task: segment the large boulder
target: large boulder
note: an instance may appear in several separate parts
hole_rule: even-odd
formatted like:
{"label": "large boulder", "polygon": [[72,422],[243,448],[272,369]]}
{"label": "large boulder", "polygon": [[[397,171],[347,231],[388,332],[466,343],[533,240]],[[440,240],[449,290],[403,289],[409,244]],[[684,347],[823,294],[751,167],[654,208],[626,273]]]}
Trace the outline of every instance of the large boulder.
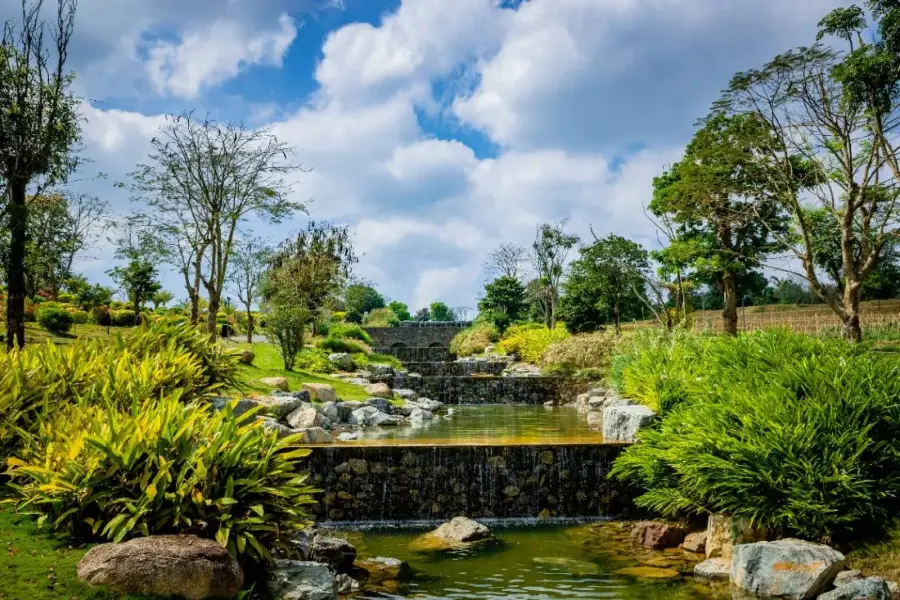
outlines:
{"label": "large boulder", "polygon": [[255,358],[255,353],[251,350],[243,350],[240,354],[240,359],[239,359],[241,363],[246,365],[250,365],[254,362]]}
{"label": "large boulder", "polygon": [[279,439],[282,439],[298,432],[284,425],[277,420],[271,417],[258,417],[262,427],[268,432],[277,432]]}
{"label": "large boulder", "polygon": [[396,416],[383,413],[384,412],[379,412],[372,417],[372,424],[376,426],[387,427],[393,427],[401,424],[401,419]]}
{"label": "large boulder", "polygon": [[269,416],[278,419],[283,419],[300,407],[304,405],[303,399],[289,395],[282,396],[269,396],[257,398],[255,401],[260,408],[260,414]]}
{"label": "large boulder", "polygon": [[372,383],[365,388],[366,394],[372,397],[388,399],[392,398],[391,388],[385,383]]}
{"label": "large boulder", "polygon": [[406,401],[415,401],[418,397],[418,393],[412,389],[404,388],[398,388],[393,390],[393,394],[398,398],[402,399]]}
{"label": "large boulder", "polygon": [[701,532],[697,532],[686,535],[682,544],[681,543],[681,548],[687,551],[705,555],[705,549],[707,534],[706,530]]}
{"label": "large boulder", "polygon": [[287,416],[286,420],[289,425],[294,428],[310,428],[314,427],[329,428],[331,424],[328,418],[321,413],[312,404],[303,404]]}
{"label": "large boulder", "polygon": [[636,524],[632,529],[631,536],[632,543],[636,545],[658,550],[666,548],[678,546],[685,538],[685,533],[683,529],[676,525],[651,521],[644,521]]}
{"label": "large boulder", "polygon": [[348,408],[346,411],[342,410],[341,403],[327,402],[318,409],[331,423],[338,423],[345,420],[345,414],[349,417],[350,411]]}
{"label": "large boulder", "polygon": [[409,418],[412,423],[421,423],[430,421],[434,418],[433,414],[420,408],[413,408],[409,415]]}
{"label": "large boulder", "polygon": [[602,428],[603,437],[608,441],[629,442],[635,442],[638,431],[652,420],[656,413],[648,407],[640,405],[628,405],[626,406],[610,406],[603,409]]}
{"label": "large boulder", "polygon": [[378,409],[372,406],[363,406],[352,411],[351,418],[347,421],[351,424],[363,427],[370,426],[374,424],[375,415],[384,415]]}
{"label": "large boulder", "polygon": [[796,539],[786,539],[770,542],[759,542],[734,546],[730,577],[734,586],[760,596],[768,596],[800,600],[815,597],[828,588],[844,566],[845,558],[843,554],[827,546]]}
{"label": "large boulder", "polygon": [[415,407],[417,407],[432,413],[435,413],[443,407],[443,403],[438,401],[426,398],[419,398],[414,403]]}
{"label": "large boulder", "polygon": [[436,529],[413,540],[410,545],[410,549],[419,552],[440,552],[483,545],[494,541],[492,534],[486,526],[466,517],[457,517],[441,525]]}
{"label": "large boulder", "polygon": [[598,429],[602,427],[603,419],[603,413],[600,411],[591,410],[593,411],[588,412],[586,416],[586,420],[589,427],[593,429]]}
{"label": "large boulder", "polygon": [[819,600],[891,600],[891,592],[885,580],[879,577],[871,577],[853,581],[837,587],[833,590],[819,596]]}
{"label": "large boulder", "polygon": [[722,514],[713,514],[708,518],[705,548],[707,558],[718,558],[731,559],[734,545],[756,542],[765,540],[767,536],[766,531],[751,524],[749,519],[742,517],[734,517]]}
{"label": "large boulder", "polygon": [[695,565],[694,570],[694,576],[697,578],[712,581],[728,581],[730,577],[730,571],[731,565],[730,560],[721,558],[708,559]]}
{"label": "large boulder", "polygon": [[338,401],[337,395],[334,389],[330,384],[312,383],[305,383],[301,385],[302,389],[309,394],[310,399],[321,403]]}
{"label": "large boulder", "polygon": [[303,436],[301,442],[309,444],[318,444],[331,443],[333,439],[330,433],[321,427],[311,427],[304,430],[298,429],[298,432],[303,431]]}
{"label": "large boulder", "polygon": [[266,386],[274,388],[278,390],[285,391],[289,391],[289,384],[287,378],[283,377],[267,377],[259,380],[260,383]]}
{"label": "large boulder", "polygon": [[409,578],[412,574],[412,570],[408,563],[395,558],[385,557],[375,557],[356,561],[355,566],[368,572],[369,583],[377,583],[390,580],[401,580]]}
{"label": "large boulder", "polygon": [[77,577],[91,586],[101,586],[121,595],[176,596],[191,600],[202,600],[210,598],[235,598],[243,585],[243,574],[239,565],[222,546],[213,541],[190,536],[165,535],[139,538],[124,543],[99,545],[91,548],[78,564]]}
{"label": "large boulder", "polygon": [[373,397],[365,400],[364,405],[368,406],[372,406],[376,408],[381,412],[388,414],[392,414],[393,410],[393,407],[389,400],[379,397]]}
{"label": "large boulder", "polygon": [[329,566],[316,562],[308,561],[276,560],[274,566],[269,570],[266,580],[266,587],[273,600],[336,600],[338,596],[335,574]]}
{"label": "large boulder", "polygon": [[239,417],[250,410],[259,406],[258,401],[254,399],[247,398],[235,399],[231,398],[217,397],[212,400],[211,404],[214,409],[219,410],[224,410],[226,406],[234,402],[232,413],[233,417]]}
{"label": "large boulder", "polygon": [[369,363],[366,368],[369,373],[373,376],[383,377],[388,376],[392,376],[394,373],[394,368],[389,365],[385,364],[375,363]]}
{"label": "large boulder", "polygon": [[355,547],[344,539],[321,536],[316,536],[311,545],[309,558],[313,561],[328,564],[339,573],[348,573],[352,568],[357,555],[357,551]]}
{"label": "large boulder", "polygon": [[342,371],[352,371],[354,368],[352,357],[349,353],[333,353],[328,356],[328,359],[334,366]]}

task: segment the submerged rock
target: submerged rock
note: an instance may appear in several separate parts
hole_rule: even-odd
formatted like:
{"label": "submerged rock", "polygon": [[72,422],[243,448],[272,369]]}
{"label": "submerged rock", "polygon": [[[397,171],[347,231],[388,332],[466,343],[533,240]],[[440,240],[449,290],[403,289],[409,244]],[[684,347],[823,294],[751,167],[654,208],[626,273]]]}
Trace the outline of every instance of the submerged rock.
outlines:
{"label": "submerged rock", "polygon": [[668,579],[681,577],[681,575],[677,570],[666,568],[639,566],[617,569],[614,574],[647,579]]}
{"label": "submerged rock", "polygon": [[346,573],[350,571],[356,559],[357,551],[355,547],[344,539],[321,536],[316,536],[311,543],[309,559],[313,561],[327,564],[340,573]]}
{"label": "submerged rock", "polygon": [[587,423],[590,428],[596,429],[602,427],[603,419],[603,413],[599,411],[592,411],[587,413],[586,418]]}
{"label": "submerged rock", "polygon": [[633,528],[631,534],[631,540],[633,544],[657,550],[677,546],[685,540],[685,532],[680,526],[651,521],[644,521],[636,524]]}
{"label": "submerged rock", "polygon": [[731,563],[729,559],[718,558],[714,558],[703,561],[694,566],[694,576],[697,578],[712,581],[728,581],[730,577],[730,573]]}
{"label": "submerged rock", "polygon": [[267,574],[266,586],[273,600],[336,600],[338,596],[335,574],[327,565],[316,562],[287,560],[276,560],[274,565]]}
{"label": "submerged rock", "polygon": [[418,552],[436,552],[483,544],[494,540],[490,531],[486,526],[466,517],[456,517],[450,521],[441,525],[436,529],[417,538],[410,545],[411,549]]}
{"label": "submerged rock", "polygon": [[731,570],[731,582],[737,587],[760,596],[772,596],[800,600],[815,597],[830,586],[836,576],[841,570],[845,562],[845,555],[827,546],[796,539],[785,539],[772,542],[760,542],[734,546]]}
{"label": "submerged rock", "polygon": [[399,580],[408,579],[412,574],[412,570],[409,564],[396,558],[385,557],[384,556],[355,561],[355,566],[368,572],[370,582],[377,583],[389,580]]}
{"label": "submerged rock", "polygon": [[609,441],[630,442],[635,442],[638,431],[652,420],[656,413],[648,407],[640,405],[629,405],[625,406],[611,406],[603,409],[603,422],[602,429],[604,438]]}
{"label": "submerged rock", "polygon": [[819,596],[819,600],[891,600],[891,592],[885,580],[879,577],[871,577],[853,581],[837,587],[833,590]]}
{"label": "submerged rock", "polygon": [[78,564],[77,577],[91,586],[102,586],[117,594],[160,596],[177,596],[191,600],[203,600],[211,598],[235,598],[243,585],[243,574],[237,562],[216,542],[191,536],[164,535],[140,538],[117,544],[102,544],[91,548]]}
{"label": "submerged rock", "polygon": [[336,439],[343,442],[349,441],[353,441],[359,439],[359,433],[355,432],[341,432]]}

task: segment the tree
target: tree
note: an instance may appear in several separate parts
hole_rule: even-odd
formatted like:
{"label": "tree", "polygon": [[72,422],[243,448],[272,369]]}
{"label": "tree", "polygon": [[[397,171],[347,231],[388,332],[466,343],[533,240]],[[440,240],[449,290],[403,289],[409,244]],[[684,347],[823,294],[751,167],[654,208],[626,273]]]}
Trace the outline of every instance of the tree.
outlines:
{"label": "tree", "polygon": [[132,304],[136,319],[139,319],[144,302],[149,299],[161,289],[161,284],[157,281],[158,273],[154,264],[145,258],[133,256],[124,267],[116,267],[109,272],[110,276],[118,283]]}
{"label": "tree", "polygon": [[76,299],[77,304],[84,310],[90,310],[101,306],[108,305],[113,301],[114,290],[99,284],[94,285],[82,290],[77,294]]}
{"label": "tree", "polygon": [[229,273],[229,281],[233,292],[244,307],[247,320],[247,342],[252,343],[253,332],[255,325],[252,310],[254,303],[258,301],[263,283],[263,279],[272,254],[272,250],[265,241],[259,238],[248,238],[237,243],[233,251],[232,263]]}
{"label": "tree", "polygon": [[66,70],[69,43],[74,29],[76,0],[58,0],[55,23],[42,20],[43,0],[22,0],[21,21],[7,20],[0,43],[0,168],[0,178],[4,185],[4,227],[9,233],[9,251],[6,260],[7,307],[7,349],[25,346],[25,331],[26,266],[28,233],[28,208],[27,199],[29,186],[37,185],[36,195],[49,186],[66,181],[77,165],[73,150],[80,138],[78,102],[72,92],[73,77]]}
{"label": "tree", "polygon": [[518,279],[522,278],[525,274],[525,265],[527,265],[529,258],[528,249],[513,243],[504,243],[490,253],[484,263],[483,267],[485,272],[490,276],[497,277],[506,276]]}
{"label": "tree", "polygon": [[431,315],[428,307],[423,307],[425,308],[420,309],[416,312],[414,316],[414,320],[418,322],[427,322],[431,320]]}
{"label": "tree", "polygon": [[711,280],[717,285],[723,297],[723,322],[725,333],[737,335],[738,279],[761,265],[763,259],[781,247],[776,238],[782,239],[788,230],[787,218],[779,203],[769,196],[759,193],[765,182],[765,166],[759,163],[757,148],[769,142],[766,127],[752,115],[727,116],[720,114],[709,118],[687,147],[684,158],[654,182],[654,196],[649,209],[656,215],[669,214],[677,228],[670,252],[678,252],[684,262],[693,268],[699,280],[705,283]]}
{"label": "tree", "polygon": [[399,321],[409,321],[413,319],[409,311],[408,305],[402,302],[398,301],[391,301],[388,306],[394,313]]}
{"label": "tree", "polygon": [[471,307],[465,306],[455,306],[450,309],[452,314],[454,315],[455,320],[460,321],[468,321],[469,315],[472,311]]}
{"label": "tree", "polygon": [[348,314],[348,320],[355,322],[362,322],[362,317],[373,310],[386,307],[384,297],[371,286],[361,283],[355,283],[348,286],[344,293],[344,309]]}
{"label": "tree", "polygon": [[449,306],[444,303],[439,301],[435,301],[430,306],[430,321],[447,322],[455,320],[455,316]]}
{"label": "tree", "polygon": [[154,310],[158,309],[165,306],[174,299],[174,294],[168,291],[164,290],[160,290],[153,294],[150,299],[154,306]]}
{"label": "tree", "polygon": [[516,277],[507,275],[502,275],[486,285],[483,296],[479,301],[478,307],[482,317],[491,321],[502,333],[511,323],[524,319],[527,309],[526,289]]}
{"label": "tree", "polygon": [[[274,224],[296,212],[305,210],[304,204],[289,198],[290,187],[284,176],[301,169],[286,161],[292,150],[267,130],[251,129],[240,123],[219,123],[209,118],[198,120],[190,113],[168,118],[153,140],[149,164],[140,164],[132,175],[134,191],[151,209],[142,216],[150,223],[158,223],[161,230],[181,240],[178,262],[186,273],[192,263],[205,289],[209,303],[207,329],[214,337],[217,326],[216,318],[233,251],[238,224],[251,214]],[[191,295],[190,278],[186,276],[186,284]]]}
{"label": "tree", "polygon": [[[820,44],[783,53],[761,68],[735,74],[722,98],[713,106],[714,114],[748,115],[765,125],[771,141],[760,148],[760,162],[765,163],[765,189],[790,212],[797,229],[787,240],[813,290],[841,319],[845,338],[859,342],[862,338],[859,307],[864,283],[878,265],[888,244],[900,236],[900,208],[897,203],[900,174],[898,103],[900,99],[900,7],[895,0],[870,0],[869,5],[878,22],[873,39],[864,39],[869,31],[863,11],[856,6],[831,12],[819,24],[818,40],[830,35],[842,40],[847,50],[843,53]],[[817,268],[815,226],[808,216],[810,207],[826,211],[840,229],[841,280],[834,289],[823,281]]]}
{"label": "tree", "polygon": [[544,313],[544,321],[548,328],[553,329],[556,323],[560,284],[565,274],[567,257],[570,251],[580,239],[576,236],[564,233],[563,223],[553,224],[542,224],[538,229],[536,239],[532,246],[533,250],[532,260],[540,282],[540,288],[535,286],[535,290],[543,299],[541,303]]}
{"label": "tree", "polygon": [[648,253],[642,246],[621,236],[612,234],[604,238],[596,239],[591,245],[580,249],[580,257],[572,263],[569,276],[564,285],[565,294],[562,303],[567,328],[573,332],[593,331],[612,320],[617,336],[620,332],[620,324],[623,317],[635,317],[641,315],[639,293],[644,285],[644,273],[649,267]]}

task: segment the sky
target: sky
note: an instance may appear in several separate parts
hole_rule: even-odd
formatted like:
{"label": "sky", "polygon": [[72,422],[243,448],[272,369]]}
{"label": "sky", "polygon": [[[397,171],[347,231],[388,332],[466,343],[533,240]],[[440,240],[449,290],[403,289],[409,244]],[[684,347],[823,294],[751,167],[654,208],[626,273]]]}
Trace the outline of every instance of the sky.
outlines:
{"label": "sky", "polygon": [[[305,170],[293,176],[292,196],[309,204],[309,213],[275,225],[249,220],[244,231],[278,243],[313,220],[350,225],[360,260],[355,272],[390,298],[407,302],[414,310],[438,299],[452,306],[474,307],[487,277],[481,266],[488,251],[507,241],[530,246],[539,223],[565,220],[567,229],[587,240],[613,232],[656,247],[655,228],[642,211],[652,194],[652,179],[678,158],[697,124],[736,71],[757,67],[790,47],[813,44],[817,22],[840,0],[153,0],[80,0],[70,62],[82,104],[85,165],[71,185],[110,202],[117,220],[138,209],[125,189],[114,186],[147,157],[150,141],[167,114],[188,110],[267,129],[294,148]],[[110,283],[106,272],[117,263],[108,244],[100,239],[75,266],[93,281]],[[161,265],[163,284],[179,298],[186,296],[179,276]],[[0,19],[11,17],[17,2],[6,0],[0,7]]]}

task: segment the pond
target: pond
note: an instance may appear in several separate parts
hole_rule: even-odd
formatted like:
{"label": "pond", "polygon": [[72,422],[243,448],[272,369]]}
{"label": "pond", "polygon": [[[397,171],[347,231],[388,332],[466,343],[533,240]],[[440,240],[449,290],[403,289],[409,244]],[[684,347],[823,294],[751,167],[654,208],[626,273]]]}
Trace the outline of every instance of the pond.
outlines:
{"label": "pond", "polygon": [[588,427],[585,416],[568,407],[549,407],[529,405],[462,405],[451,407],[445,407],[434,420],[400,427],[371,428],[359,431],[359,439],[346,443],[358,445],[566,445],[600,444],[604,443],[601,433]]}
{"label": "pond", "polygon": [[458,550],[440,553],[418,553],[409,547],[422,533],[422,529],[381,529],[358,531],[332,531],[327,534],[346,538],[356,545],[361,557],[388,556],[406,560],[416,572],[412,580],[377,591],[391,596],[431,600],[465,598],[523,600],[557,600],[579,598],[621,600],[710,600],[727,597],[722,590],[715,591],[689,577],[676,576],[668,579],[644,579],[617,573],[620,569],[650,564],[649,573],[675,570],[686,573],[702,558],[677,549],[660,552],[648,551],[636,555],[627,542],[627,530],[613,522],[577,525],[561,523],[497,528],[497,524],[490,524],[500,544],[476,550]]}

